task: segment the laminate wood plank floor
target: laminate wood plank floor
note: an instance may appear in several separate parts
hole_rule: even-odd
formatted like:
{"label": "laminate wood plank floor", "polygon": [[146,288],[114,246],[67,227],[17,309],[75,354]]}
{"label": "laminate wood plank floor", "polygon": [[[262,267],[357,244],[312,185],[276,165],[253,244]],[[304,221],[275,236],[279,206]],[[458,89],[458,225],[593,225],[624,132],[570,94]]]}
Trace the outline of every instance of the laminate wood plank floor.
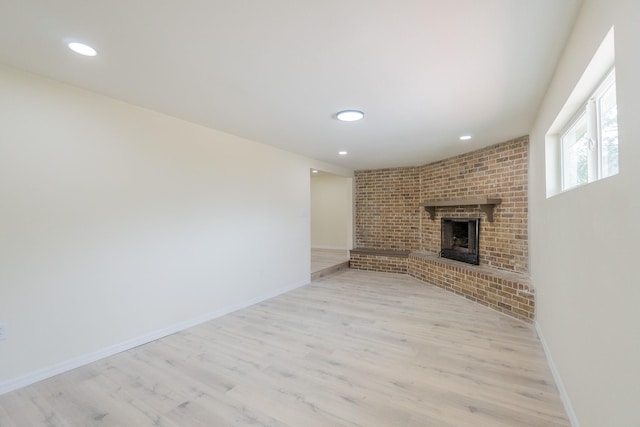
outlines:
{"label": "laminate wood plank floor", "polygon": [[169,427],[214,426],[259,426],[292,427],[360,426],[365,427],[468,426],[570,426],[533,327],[444,291],[402,275],[345,270],[283,295],[0,397],[0,426],[162,426]]}
{"label": "laminate wood plank floor", "polygon": [[315,273],[342,263],[349,261],[349,250],[318,249],[312,248],[311,251],[311,273]]}

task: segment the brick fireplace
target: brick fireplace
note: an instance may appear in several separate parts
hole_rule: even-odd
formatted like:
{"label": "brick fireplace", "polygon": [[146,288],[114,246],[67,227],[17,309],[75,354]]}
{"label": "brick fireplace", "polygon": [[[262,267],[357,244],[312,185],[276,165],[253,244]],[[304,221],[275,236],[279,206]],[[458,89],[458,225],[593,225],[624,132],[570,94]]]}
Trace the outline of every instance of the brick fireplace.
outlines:
{"label": "brick fireplace", "polygon": [[479,264],[479,226],[480,218],[441,218],[441,243],[440,256],[444,258],[460,261],[475,265]]}
{"label": "brick fireplace", "polygon": [[[422,166],[362,171],[356,171],[356,249],[351,252],[351,268],[405,273],[424,281],[444,288],[522,320],[531,321],[534,314],[533,293],[528,280],[528,201],[527,197],[528,167],[528,137],[525,136],[476,151]],[[478,266],[440,258],[443,219],[479,218],[479,247]],[[477,200],[495,202],[489,209]]]}

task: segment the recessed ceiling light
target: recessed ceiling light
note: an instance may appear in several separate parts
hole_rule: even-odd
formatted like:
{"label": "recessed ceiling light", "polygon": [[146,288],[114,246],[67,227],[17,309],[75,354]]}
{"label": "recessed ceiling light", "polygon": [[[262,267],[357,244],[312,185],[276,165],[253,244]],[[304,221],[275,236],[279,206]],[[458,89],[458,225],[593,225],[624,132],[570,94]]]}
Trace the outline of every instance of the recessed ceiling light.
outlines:
{"label": "recessed ceiling light", "polygon": [[317,174],[318,172],[318,170],[314,169],[312,169],[312,173]]}
{"label": "recessed ceiling light", "polygon": [[344,151],[339,151],[338,154],[344,156],[348,154],[347,151],[342,150]]}
{"label": "recessed ceiling light", "polygon": [[469,140],[473,137],[470,135],[462,135],[464,136],[460,136],[459,139],[463,141]]}
{"label": "recessed ceiling light", "polygon": [[357,110],[343,110],[336,113],[336,118],[341,121],[346,121],[348,122],[361,120],[364,116],[364,112]]}
{"label": "recessed ceiling light", "polygon": [[87,45],[83,43],[75,42],[71,42],[66,45],[71,49],[71,50],[79,54],[86,56],[96,56],[97,54],[96,50],[90,46]]}

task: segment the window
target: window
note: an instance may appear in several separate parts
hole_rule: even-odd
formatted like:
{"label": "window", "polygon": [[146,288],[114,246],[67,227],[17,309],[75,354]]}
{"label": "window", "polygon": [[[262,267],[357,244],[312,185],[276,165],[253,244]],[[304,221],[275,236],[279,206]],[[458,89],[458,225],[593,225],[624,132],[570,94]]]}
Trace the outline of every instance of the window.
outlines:
{"label": "window", "polygon": [[586,103],[577,112],[573,119],[562,133],[560,138],[561,150],[561,167],[562,191],[613,175],[618,174],[618,134],[615,73],[615,69],[610,71],[603,81],[591,95]]}
{"label": "window", "polygon": [[546,196],[551,197],[572,189],[619,173],[618,150],[618,122],[616,101],[615,44],[614,28],[611,27],[594,53],[588,65],[579,79],[545,135],[545,166]]}

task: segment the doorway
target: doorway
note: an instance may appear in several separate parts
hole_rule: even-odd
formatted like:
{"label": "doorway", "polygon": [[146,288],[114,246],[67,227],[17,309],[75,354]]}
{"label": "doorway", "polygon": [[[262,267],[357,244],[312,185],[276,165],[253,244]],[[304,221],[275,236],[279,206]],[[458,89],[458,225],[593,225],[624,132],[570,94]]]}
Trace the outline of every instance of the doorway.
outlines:
{"label": "doorway", "polygon": [[311,170],[311,205],[310,209],[311,239],[311,270],[312,276],[335,266],[344,264],[349,258],[349,250],[353,248],[353,178],[320,171]]}

